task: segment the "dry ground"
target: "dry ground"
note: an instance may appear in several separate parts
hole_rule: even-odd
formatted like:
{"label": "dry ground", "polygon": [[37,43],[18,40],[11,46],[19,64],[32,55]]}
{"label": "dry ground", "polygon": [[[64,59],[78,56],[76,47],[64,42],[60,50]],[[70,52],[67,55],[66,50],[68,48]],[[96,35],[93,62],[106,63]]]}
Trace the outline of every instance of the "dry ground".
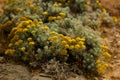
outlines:
{"label": "dry ground", "polygon": [[[109,47],[110,53],[112,54],[112,58],[110,62],[110,66],[108,70],[104,76],[106,79],[107,80],[120,80],[120,26],[118,25],[117,25],[113,27],[105,26],[107,27],[101,27],[100,33],[101,31],[101,37],[102,35],[103,39],[105,42]],[[111,15],[116,16],[119,18],[119,24],[120,22],[120,0],[102,0],[103,6],[109,11]]]}

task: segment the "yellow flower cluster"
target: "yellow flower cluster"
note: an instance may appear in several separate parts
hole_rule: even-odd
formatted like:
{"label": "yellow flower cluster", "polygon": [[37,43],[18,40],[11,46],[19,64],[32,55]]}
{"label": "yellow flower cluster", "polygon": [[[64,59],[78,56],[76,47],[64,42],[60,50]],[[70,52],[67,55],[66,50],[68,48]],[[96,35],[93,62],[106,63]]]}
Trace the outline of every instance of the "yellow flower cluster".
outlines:
{"label": "yellow flower cluster", "polygon": [[5,52],[5,54],[12,55],[16,52],[15,51],[14,49],[7,49]]}
{"label": "yellow flower cluster", "polygon": [[48,17],[48,21],[52,21],[58,19],[56,20],[62,19],[62,16],[58,16],[60,15],[56,16],[50,16]]}
{"label": "yellow flower cluster", "polygon": [[[84,44],[85,39],[83,38],[78,37],[76,38],[72,38],[68,36],[63,36],[62,34],[58,34],[54,36],[48,38],[48,40],[52,41],[56,42],[54,41],[60,40],[60,42],[64,47],[66,49],[75,50],[82,49],[86,49],[86,46]],[[50,33],[51,33],[51,32],[50,31]],[[52,33],[53,33],[53,32],[52,31]]]}
{"label": "yellow flower cluster", "polygon": [[31,37],[30,37],[26,39],[28,40],[27,41],[30,43],[28,44],[32,46],[35,45],[35,43]]}
{"label": "yellow flower cluster", "polygon": [[[23,43],[23,40],[19,38],[21,38],[21,35],[19,34],[23,33],[29,30],[35,26],[35,23],[31,20],[26,19],[22,21],[21,23],[18,24],[16,27],[12,28],[12,29],[9,35],[9,38],[11,38],[10,43],[8,44],[8,46],[10,49],[8,49],[5,51],[5,54],[14,54],[15,53],[15,50],[13,48],[17,46],[20,47],[19,49],[20,51],[25,52],[26,48],[25,46],[21,47],[22,42]],[[27,38],[28,43],[30,46],[34,46],[35,45],[35,43],[32,38],[30,37]],[[39,23],[42,24],[42,22]],[[31,34],[33,30],[31,31]],[[26,17],[25,17],[26,18]],[[11,37],[12,37],[12,38]]]}
{"label": "yellow flower cluster", "polygon": [[99,46],[102,48],[100,49],[106,50],[104,51],[108,50],[108,47],[104,45]]}
{"label": "yellow flower cluster", "polygon": [[17,25],[16,27],[12,28],[12,29],[9,35],[10,36],[18,34],[19,36],[20,33],[29,31],[29,28],[31,28],[35,26],[34,22],[31,21],[31,20],[28,20],[24,21]]}
{"label": "yellow flower cluster", "polygon": [[118,18],[114,16],[113,15],[113,20],[116,24],[118,22]]}
{"label": "yellow flower cluster", "polygon": [[[21,33],[29,31],[29,30],[35,26],[35,23],[31,20],[27,20],[23,21],[15,27],[13,28],[12,29],[9,35],[9,37],[13,36],[13,38],[11,39],[11,43],[12,42],[18,39],[20,37],[18,35],[22,34]],[[31,30],[31,32],[32,32],[32,31]],[[16,44],[17,44],[17,43],[16,42]]]}
{"label": "yellow flower cluster", "polygon": [[108,52],[104,52],[103,55],[104,56],[107,58],[111,58],[111,56]]}
{"label": "yellow flower cluster", "polygon": [[48,17],[48,21],[52,21],[57,19],[57,20],[61,19],[67,15],[63,12],[60,12],[59,15],[55,16],[50,16]]}
{"label": "yellow flower cluster", "polygon": [[52,21],[56,19],[56,16],[49,16],[48,19],[48,21]]}
{"label": "yellow flower cluster", "polygon": [[17,46],[19,46],[22,42],[23,44],[23,40],[19,39],[21,40],[16,41],[15,44]]}
{"label": "yellow flower cluster", "polygon": [[24,26],[31,24],[32,22],[32,20],[25,20],[27,21],[23,21],[22,25],[26,25]]}
{"label": "yellow flower cluster", "polygon": [[100,7],[102,7],[102,3],[98,0],[96,0],[96,4]]}
{"label": "yellow flower cluster", "polygon": [[78,37],[76,38],[75,39],[68,36],[64,36],[61,42],[62,44],[62,46],[63,44],[65,48],[72,50],[85,49],[86,47],[84,44],[85,39],[83,38]]}
{"label": "yellow flower cluster", "polygon": [[100,46],[103,51],[102,55],[106,57],[107,58],[111,58],[111,56],[108,52],[108,47],[106,46],[102,45]]}
{"label": "yellow flower cluster", "polygon": [[30,38],[27,38],[28,43],[29,41],[29,45],[34,46],[35,44],[35,43],[31,37],[29,37]]}
{"label": "yellow flower cluster", "polygon": [[98,60],[96,60],[97,69],[98,73],[101,73],[99,74],[103,73],[108,66],[107,61],[108,63],[108,61],[111,57],[111,56],[108,52],[108,47],[104,45],[99,46],[101,47],[102,51],[101,57],[100,55]]}
{"label": "yellow flower cluster", "polygon": [[19,17],[19,21],[25,21],[30,19],[30,18],[29,14],[28,16],[24,16],[20,18]]}
{"label": "yellow flower cluster", "polygon": [[102,11],[103,13],[107,13],[107,10],[103,8]]}
{"label": "yellow flower cluster", "polygon": [[109,64],[101,62],[99,59],[96,61],[97,67],[98,74],[99,73],[101,73],[99,74],[104,73],[105,69],[109,66],[107,65]]}
{"label": "yellow flower cluster", "polygon": [[53,6],[55,7],[59,7],[63,5],[60,3],[54,3]]}

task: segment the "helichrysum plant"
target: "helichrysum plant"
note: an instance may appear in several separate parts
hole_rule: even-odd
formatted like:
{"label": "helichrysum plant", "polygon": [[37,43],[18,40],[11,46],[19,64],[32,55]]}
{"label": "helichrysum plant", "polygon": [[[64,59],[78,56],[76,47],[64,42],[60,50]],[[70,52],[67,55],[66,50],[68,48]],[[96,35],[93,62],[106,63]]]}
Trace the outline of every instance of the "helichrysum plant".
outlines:
{"label": "helichrysum plant", "polygon": [[51,59],[55,59],[60,62],[62,63],[66,63],[70,65],[74,63],[80,70],[88,71],[91,73],[95,73],[102,74],[108,66],[108,62],[111,56],[108,52],[108,48],[103,44],[98,33],[95,30],[103,24],[113,23],[113,22],[117,23],[118,21],[116,17],[110,17],[106,10],[104,9],[103,9],[102,5],[99,0],[93,0],[95,1],[89,0],[35,0],[31,1],[25,0],[7,0],[7,4],[4,9],[4,13],[0,17],[0,29],[1,29],[6,33],[8,45],[5,54],[10,56],[14,58],[18,58],[24,61],[31,62],[35,61],[39,63],[44,62],[50,61]]}

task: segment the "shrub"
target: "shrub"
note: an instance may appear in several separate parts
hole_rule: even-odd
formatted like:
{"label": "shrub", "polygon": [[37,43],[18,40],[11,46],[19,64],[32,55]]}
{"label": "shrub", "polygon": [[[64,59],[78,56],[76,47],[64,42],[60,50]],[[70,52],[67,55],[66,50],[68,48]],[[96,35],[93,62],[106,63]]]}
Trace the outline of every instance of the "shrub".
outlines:
{"label": "shrub", "polygon": [[[39,63],[44,62],[50,61],[51,59],[55,59],[61,63],[65,63],[69,64],[76,63],[78,64],[74,64],[80,69],[83,69],[84,71],[88,71],[91,73],[103,73],[106,68],[108,65],[107,63],[110,57],[111,57],[107,50],[107,48],[102,42],[99,35],[94,29],[95,29],[101,26],[102,22],[106,22],[102,19],[102,15],[107,14],[107,12],[102,12],[101,7],[99,7],[94,10],[95,9],[91,9],[95,7],[91,4],[92,2],[96,5],[96,0],[92,1],[92,0],[90,2],[86,0],[48,0],[50,1],[44,0],[36,0],[32,2],[25,0],[8,0],[8,2],[4,10],[4,14],[0,16],[0,29],[4,29],[3,30],[8,33],[6,34],[8,42],[8,46],[5,52],[5,54],[10,56],[14,58],[20,59],[24,61],[30,62],[34,61]],[[112,18],[108,15],[109,19],[110,17],[112,23]],[[71,9],[72,5],[74,5],[73,8],[72,7]],[[90,12],[90,11],[94,11],[95,12]],[[100,1],[99,4],[100,6]]]}

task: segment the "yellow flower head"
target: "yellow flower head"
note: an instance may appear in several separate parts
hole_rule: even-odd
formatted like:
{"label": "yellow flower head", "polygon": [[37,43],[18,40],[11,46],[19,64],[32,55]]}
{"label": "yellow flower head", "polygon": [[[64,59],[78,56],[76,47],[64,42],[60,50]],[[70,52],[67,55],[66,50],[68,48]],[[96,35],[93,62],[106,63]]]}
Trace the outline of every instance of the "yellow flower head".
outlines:
{"label": "yellow flower head", "polygon": [[15,50],[13,49],[7,49],[5,52],[5,54],[13,55],[15,52]]}
{"label": "yellow flower head", "polygon": [[48,15],[48,12],[44,11],[46,12],[41,13],[44,15]]}
{"label": "yellow flower head", "polygon": [[56,4],[58,3],[53,4],[54,7],[58,7],[63,5],[60,3]]}
{"label": "yellow flower head", "polygon": [[77,43],[80,45],[84,45],[84,42],[80,41]]}
{"label": "yellow flower head", "polygon": [[57,16],[56,19],[61,19],[62,17],[61,16]]}
{"label": "yellow flower head", "polygon": [[58,6],[62,6],[62,4],[60,3],[58,3]]}
{"label": "yellow flower head", "polygon": [[58,34],[57,36],[59,37],[63,37],[63,34]]}
{"label": "yellow flower head", "polygon": [[56,3],[52,5],[55,7],[57,7],[60,6]]}
{"label": "yellow flower head", "polygon": [[14,45],[11,43],[9,43],[8,47],[12,47]]}
{"label": "yellow flower head", "polygon": [[66,48],[69,48],[69,45],[67,44],[63,46]]}
{"label": "yellow flower head", "polygon": [[24,47],[23,47],[19,49],[23,52],[25,52],[26,48]]}
{"label": "yellow flower head", "polygon": [[95,62],[98,64],[101,62],[99,59]]}
{"label": "yellow flower head", "polygon": [[16,32],[22,32],[24,30],[22,28],[18,28]]}
{"label": "yellow flower head", "polygon": [[6,50],[5,52],[6,56],[9,52],[9,50]]}
{"label": "yellow flower head", "polygon": [[97,70],[99,74],[102,74],[104,72],[104,68],[100,68]]}
{"label": "yellow flower head", "polygon": [[69,49],[72,50],[75,48],[72,44],[70,47],[69,45]]}
{"label": "yellow flower head", "polygon": [[68,42],[71,43],[72,43],[72,39],[68,39]]}
{"label": "yellow flower head", "polygon": [[85,38],[82,38],[78,37],[77,36],[76,41],[85,41]]}
{"label": "yellow flower head", "polygon": [[52,37],[48,37],[48,40],[51,41],[52,39]]}
{"label": "yellow flower head", "polygon": [[35,45],[35,42],[31,41],[30,43],[29,41],[29,45]]}
{"label": "yellow flower head", "polygon": [[67,15],[63,12],[60,12],[59,15],[63,17]]}
{"label": "yellow flower head", "polygon": [[108,64],[106,63],[105,62],[104,67],[108,67]]}
{"label": "yellow flower head", "polygon": [[67,41],[71,40],[72,41],[71,37],[67,36],[64,36],[63,39],[65,40],[69,40]]}
{"label": "yellow flower head", "polygon": [[84,45],[81,46],[82,49],[86,49],[86,46]]}
{"label": "yellow flower head", "polygon": [[41,21],[38,22],[40,26],[41,25],[44,23]]}
{"label": "yellow flower head", "polygon": [[68,43],[66,41],[62,41],[62,44],[65,45]]}
{"label": "yellow flower head", "polygon": [[25,5],[30,6],[31,4],[31,2],[27,1],[25,4]]}
{"label": "yellow flower head", "polygon": [[103,66],[102,63],[97,63],[97,65],[98,69],[102,67]]}
{"label": "yellow flower head", "polygon": [[104,45],[99,46],[104,50],[108,50],[108,47]]}
{"label": "yellow flower head", "polygon": [[113,15],[113,20],[116,24],[118,22],[118,18],[114,16]]}
{"label": "yellow flower head", "polygon": [[107,10],[103,8],[102,11],[104,13],[108,12],[107,11]]}
{"label": "yellow flower head", "polygon": [[80,45],[76,44],[75,47],[75,49],[79,49],[80,47]]}
{"label": "yellow flower head", "polygon": [[31,26],[29,25],[27,25],[27,28],[31,28]]}
{"label": "yellow flower head", "polygon": [[50,34],[52,35],[57,33],[55,31],[51,31]]}
{"label": "yellow flower head", "polygon": [[30,37],[26,39],[29,41],[32,41],[32,38]]}
{"label": "yellow flower head", "polygon": [[77,36],[76,41],[80,41],[81,39],[82,38],[78,37]]}
{"label": "yellow flower head", "polygon": [[72,43],[75,43],[77,41],[74,39],[72,39]]}
{"label": "yellow flower head", "polygon": [[23,40],[19,39],[21,40],[18,40],[18,43],[23,43]]}
{"label": "yellow flower head", "polygon": [[52,39],[55,40],[59,37],[56,36],[53,36]]}
{"label": "yellow flower head", "polygon": [[103,55],[108,58],[111,58],[111,56],[108,52],[104,52]]}
{"label": "yellow flower head", "polygon": [[90,5],[90,2],[88,1],[87,0],[86,5]]}
{"label": "yellow flower head", "polygon": [[50,21],[52,21],[56,19],[56,17],[54,16],[49,16],[48,19]]}
{"label": "yellow flower head", "polygon": [[21,44],[19,42],[15,42],[15,45],[18,46]]}
{"label": "yellow flower head", "polygon": [[48,25],[47,27],[46,25],[44,28],[45,31],[48,31],[49,29]]}
{"label": "yellow flower head", "polygon": [[101,8],[102,5],[101,1],[100,3],[99,1],[98,6],[100,6]]}
{"label": "yellow flower head", "polygon": [[29,23],[29,21],[25,21],[21,24],[24,25],[28,25]]}
{"label": "yellow flower head", "polygon": [[27,32],[28,30],[29,29],[25,28],[24,27],[23,32]]}
{"label": "yellow flower head", "polygon": [[19,35],[16,35],[12,38],[17,39],[19,38]]}

